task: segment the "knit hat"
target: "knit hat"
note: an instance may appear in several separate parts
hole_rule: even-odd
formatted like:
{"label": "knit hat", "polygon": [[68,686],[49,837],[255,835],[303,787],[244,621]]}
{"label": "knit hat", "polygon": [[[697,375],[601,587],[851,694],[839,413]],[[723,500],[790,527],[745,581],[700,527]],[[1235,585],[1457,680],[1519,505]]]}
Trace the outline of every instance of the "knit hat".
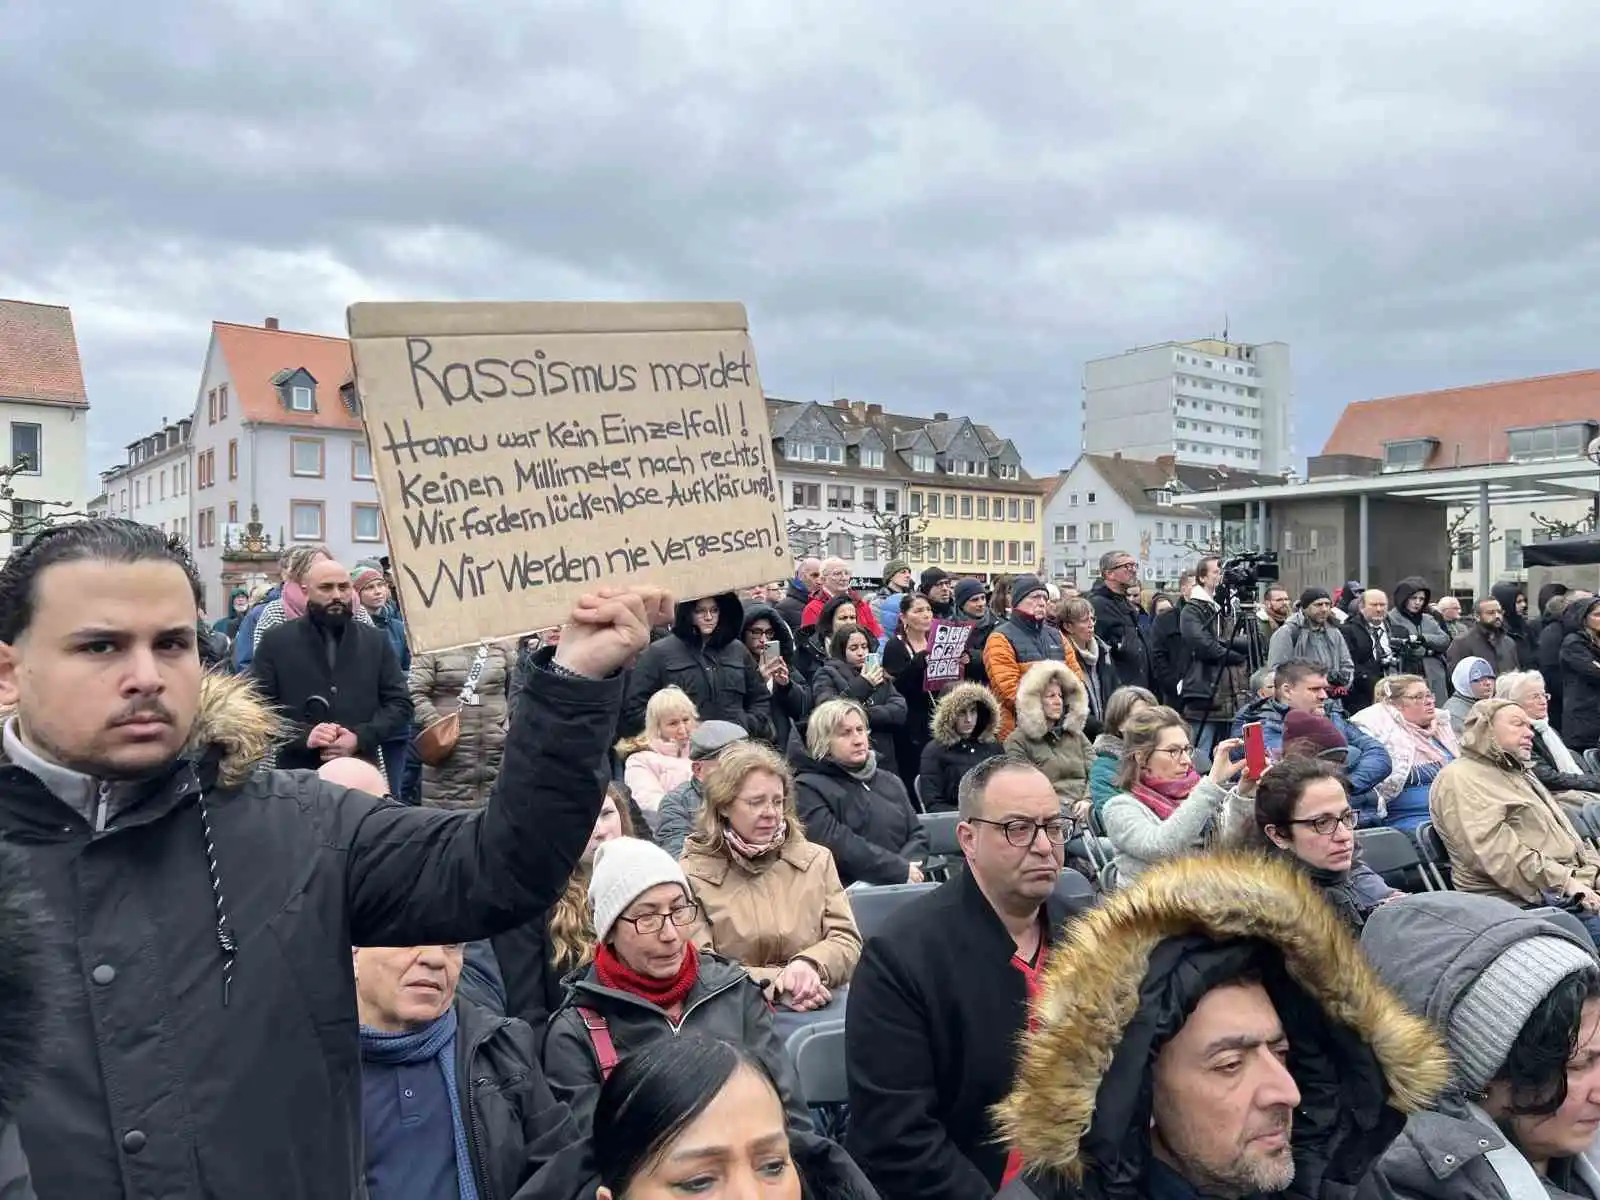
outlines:
{"label": "knit hat", "polygon": [[1043,592],[1048,596],[1049,590],[1045,583],[1036,576],[1032,575],[1021,575],[1016,578],[1012,585],[1011,594],[1012,607],[1016,608],[1030,595],[1037,592]]}
{"label": "knit hat", "polygon": [[1303,609],[1320,600],[1332,600],[1331,594],[1327,589],[1316,586],[1306,588],[1301,594],[1298,603],[1298,608]]}
{"label": "knit hat", "polygon": [[1449,1016],[1446,1032],[1447,1043],[1463,1084],[1475,1091],[1482,1091],[1496,1075],[1531,1014],[1558,984],[1573,974],[1596,971],[1596,960],[1573,942],[1557,937],[1539,935],[1513,943],[1494,959],[1460,997]]}
{"label": "knit hat", "polygon": [[730,745],[748,738],[748,733],[743,727],[731,722],[720,720],[709,720],[700,724],[691,735],[689,743],[689,757],[691,761],[705,761],[714,758]]}
{"label": "knit hat", "polygon": [[1307,713],[1292,709],[1284,718],[1282,742],[1286,746],[1303,739],[1311,741],[1323,751],[1348,748],[1348,740],[1327,716],[1320,713]]}
{"label": "knit hat", "polygon": [[981,581],[969,578],[964,578],[955,584],[953,602],[956,610],[959,614],[973,598],[984,593],[984,587]]}
{"label": "knit hat", "polygon": [[384,581],[384,577],[381,571],[371,566],[359,566],[352,572],[351,577],[353,588],[358,592],[371,583]]}
{"label": "knit hat", "polygon": [[885,565],[882,578],[885,585],[900,573],[910,571],[910,564],[903,560],[892,560]]}
{"label": "knit hat", "polygon": [[921,574],[919,584],[919,590],[926,595],[933,587],[950,578],[949,574],[939,567],[928,567]]}
{"label": "knit hat", "polygon": [[689,887],[683,871],[667,852],[651,842],[636,838],[618,838],[602,844],[596,849],[588,895],[594,914],[594,925],[597,941],[604,943],[619,917],[639,897],[656,886],[669,883],[680,885],[688,896]]}

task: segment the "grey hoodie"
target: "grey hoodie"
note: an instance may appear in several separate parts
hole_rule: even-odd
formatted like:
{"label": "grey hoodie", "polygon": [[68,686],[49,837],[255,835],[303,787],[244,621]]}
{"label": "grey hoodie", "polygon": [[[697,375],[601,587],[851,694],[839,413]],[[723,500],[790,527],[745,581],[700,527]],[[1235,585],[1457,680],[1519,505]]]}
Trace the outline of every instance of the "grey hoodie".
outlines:
{"label": "grey hoodie", "polygon": [[1348,687],[1354,678],[1354,666],[1347,642],[1333,620],[1319,628],[1308,624],[1303,610],[1296,610],[1272,637],[1269,644],[1268,666],[1275,668],[1289,660],[1301,658],[1317,662],[1326,668],[1329,684],[1333,687]]}
{"label": "grey hoodie", "polygon": [[[1361,939],[1362,948],[1382,979],[1413,1009],[1447,1036],[1454,1007],[1492,961],[1513,944],[1534,937],[1552,937],[1571,942],[1592,957],[1595,952],[1586,937],[1536,910],[1523,910],[1493,897],[1451,891],[1409,897],[1381,907],[1369,917]],[[1361,1195],[1404,1200],[1517,1200],[1488,1156],[1510,1145],[1497,1127],[1480,1122],[1468,1107],[1468,1094],[1459,1086],[1451,1087],[1432,1110],[1413,1114],[1362,1186]],[[1578,1177],[1567,1190],[1600,1196],[1600,1166],[1587,1154],[1561,1166]]]}

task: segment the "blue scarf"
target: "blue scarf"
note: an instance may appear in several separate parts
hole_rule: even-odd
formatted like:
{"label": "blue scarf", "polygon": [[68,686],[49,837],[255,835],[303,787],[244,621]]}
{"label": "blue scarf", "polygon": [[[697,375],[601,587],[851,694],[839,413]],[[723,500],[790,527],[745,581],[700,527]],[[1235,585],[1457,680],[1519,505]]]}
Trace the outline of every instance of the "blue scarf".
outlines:
{"label": "blue scarf", "polygon": [[454,1065],[457,1028],[456,1012],[453,1006],[432,1023],[410,1033],[388,1033],[361,1026],[358,1033],[363,1061],[386,1065],[411,1064],[435,1060],[442,1073],[449,1101],[454,1138],[459,1200],[478,1200],[461,1101],[457,1089]]}

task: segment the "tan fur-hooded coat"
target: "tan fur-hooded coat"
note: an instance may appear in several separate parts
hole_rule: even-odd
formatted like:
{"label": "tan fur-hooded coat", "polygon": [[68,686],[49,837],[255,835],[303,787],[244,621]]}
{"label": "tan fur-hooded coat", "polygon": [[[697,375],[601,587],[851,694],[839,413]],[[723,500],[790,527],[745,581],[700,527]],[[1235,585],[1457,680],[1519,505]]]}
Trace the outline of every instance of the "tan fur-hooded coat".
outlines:
{"label": "tan fur-hooded coat", "polygon": [[[1449,1059],[1433,1030],[1384,986],[1349,932],[1302,871],[1249,853],[1189,857],[1161,864],[1072,923],[1063,944],[1054,949],[1033,1012],[1035,1027],[1023,1036],[1014,1090],[995,1110],[997,1128],[1023,1158],[1027,1185],[1001,1196],[1136,1195],[1105,1183],[1104,1164],[1090,1160],[1083,1143],[1117,1145],[1124,1168],[1139,1169],[1148,1153],[1149,1086],[1122,1129],[1095,1123],[1104,1081],[1112,1074],[1123,1101],[1134,1072],[1148,1082],[1150,1066],[1117,1058],[1130,1025],[1138,1012],[1151,956],[1167,939],[1196,935],[1213,942],[1253,938],[1281,955],[1286,974],[1320,1009],[1325,1018],[1353,1034],[1381,1071],[1383,1095],[1362,1094],[1351,1061],[1361,1050],[1323,1056],[1320,1065],[1338,1072],[1344,1093],[1336,1102],[1310,1084],[1295,1058],[1313,1048],[1292,1045],[1290,1067],[1304,1095],[1293,1134],[1298,1176],[1288,1195],[1327,1195],[1326,1184],[1350,1189],[1403,1126],[1403,1115],[1427,1107],[1449,1080]],[[1337,1162],[1316,1162],[1317,1148],[1307,1146],[1305,1111],[1322,1104],[1336,1112],[1344,1151]],[[1351,1127],[1356,1106],[1383,1128],[1363,1134]]]}
{"label": "tan fur-hooded coat", "polygon": [[[1092,744],[1083,732],[1089,709],[1087,694],[1076,674],[1064,663],[1042,661],[1031,664],[1023,675],[1016,694],[1017,728],[1004,740],[1007,753],[1037,765],[1048,778],[1064,805],[1089,799],[1089,772],[1093,757]],[[1043,712],[1043,697],[1051,682],[1060,685],[1064,702],[1064,721],[1058,726],[1052,725]]]}

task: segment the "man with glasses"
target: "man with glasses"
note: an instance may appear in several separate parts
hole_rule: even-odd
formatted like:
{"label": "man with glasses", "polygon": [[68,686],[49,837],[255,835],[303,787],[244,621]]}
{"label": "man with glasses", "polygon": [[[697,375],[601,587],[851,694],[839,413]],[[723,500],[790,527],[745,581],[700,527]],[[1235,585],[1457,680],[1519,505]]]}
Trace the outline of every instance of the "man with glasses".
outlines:
{"label": "man with glasses", "polygon": [[846,1051],[851,1117],[847,1148],[884,1197],[917,1197],[921,1200],[969,1200],[992,1195],[1012,1167],[990,1121],[990,1109],[1010,1088],[1016,1039],[1028,1020],[1028,1003],[1071,909],[1055,896],[1068,830],[1050,781],[1034,766],[999,755],[970,770],[960,784],[958,836],[967,870],[932,892],[907,903],[868,943],[851,985]]}
{"label": "man with glasses", "polygon": [[1113,663],[1122,686],[1152,687],[1151,647],[1148,635],[1139,620],[1139,611],[1129,599],[1129,591],[1137,585],[1137,560],[1126,550],[1113,550],[1102,556],[1100,563],[1100,578],[1090,591],[1089,599],[1095,610],[1097,635],[1110,647]]}

